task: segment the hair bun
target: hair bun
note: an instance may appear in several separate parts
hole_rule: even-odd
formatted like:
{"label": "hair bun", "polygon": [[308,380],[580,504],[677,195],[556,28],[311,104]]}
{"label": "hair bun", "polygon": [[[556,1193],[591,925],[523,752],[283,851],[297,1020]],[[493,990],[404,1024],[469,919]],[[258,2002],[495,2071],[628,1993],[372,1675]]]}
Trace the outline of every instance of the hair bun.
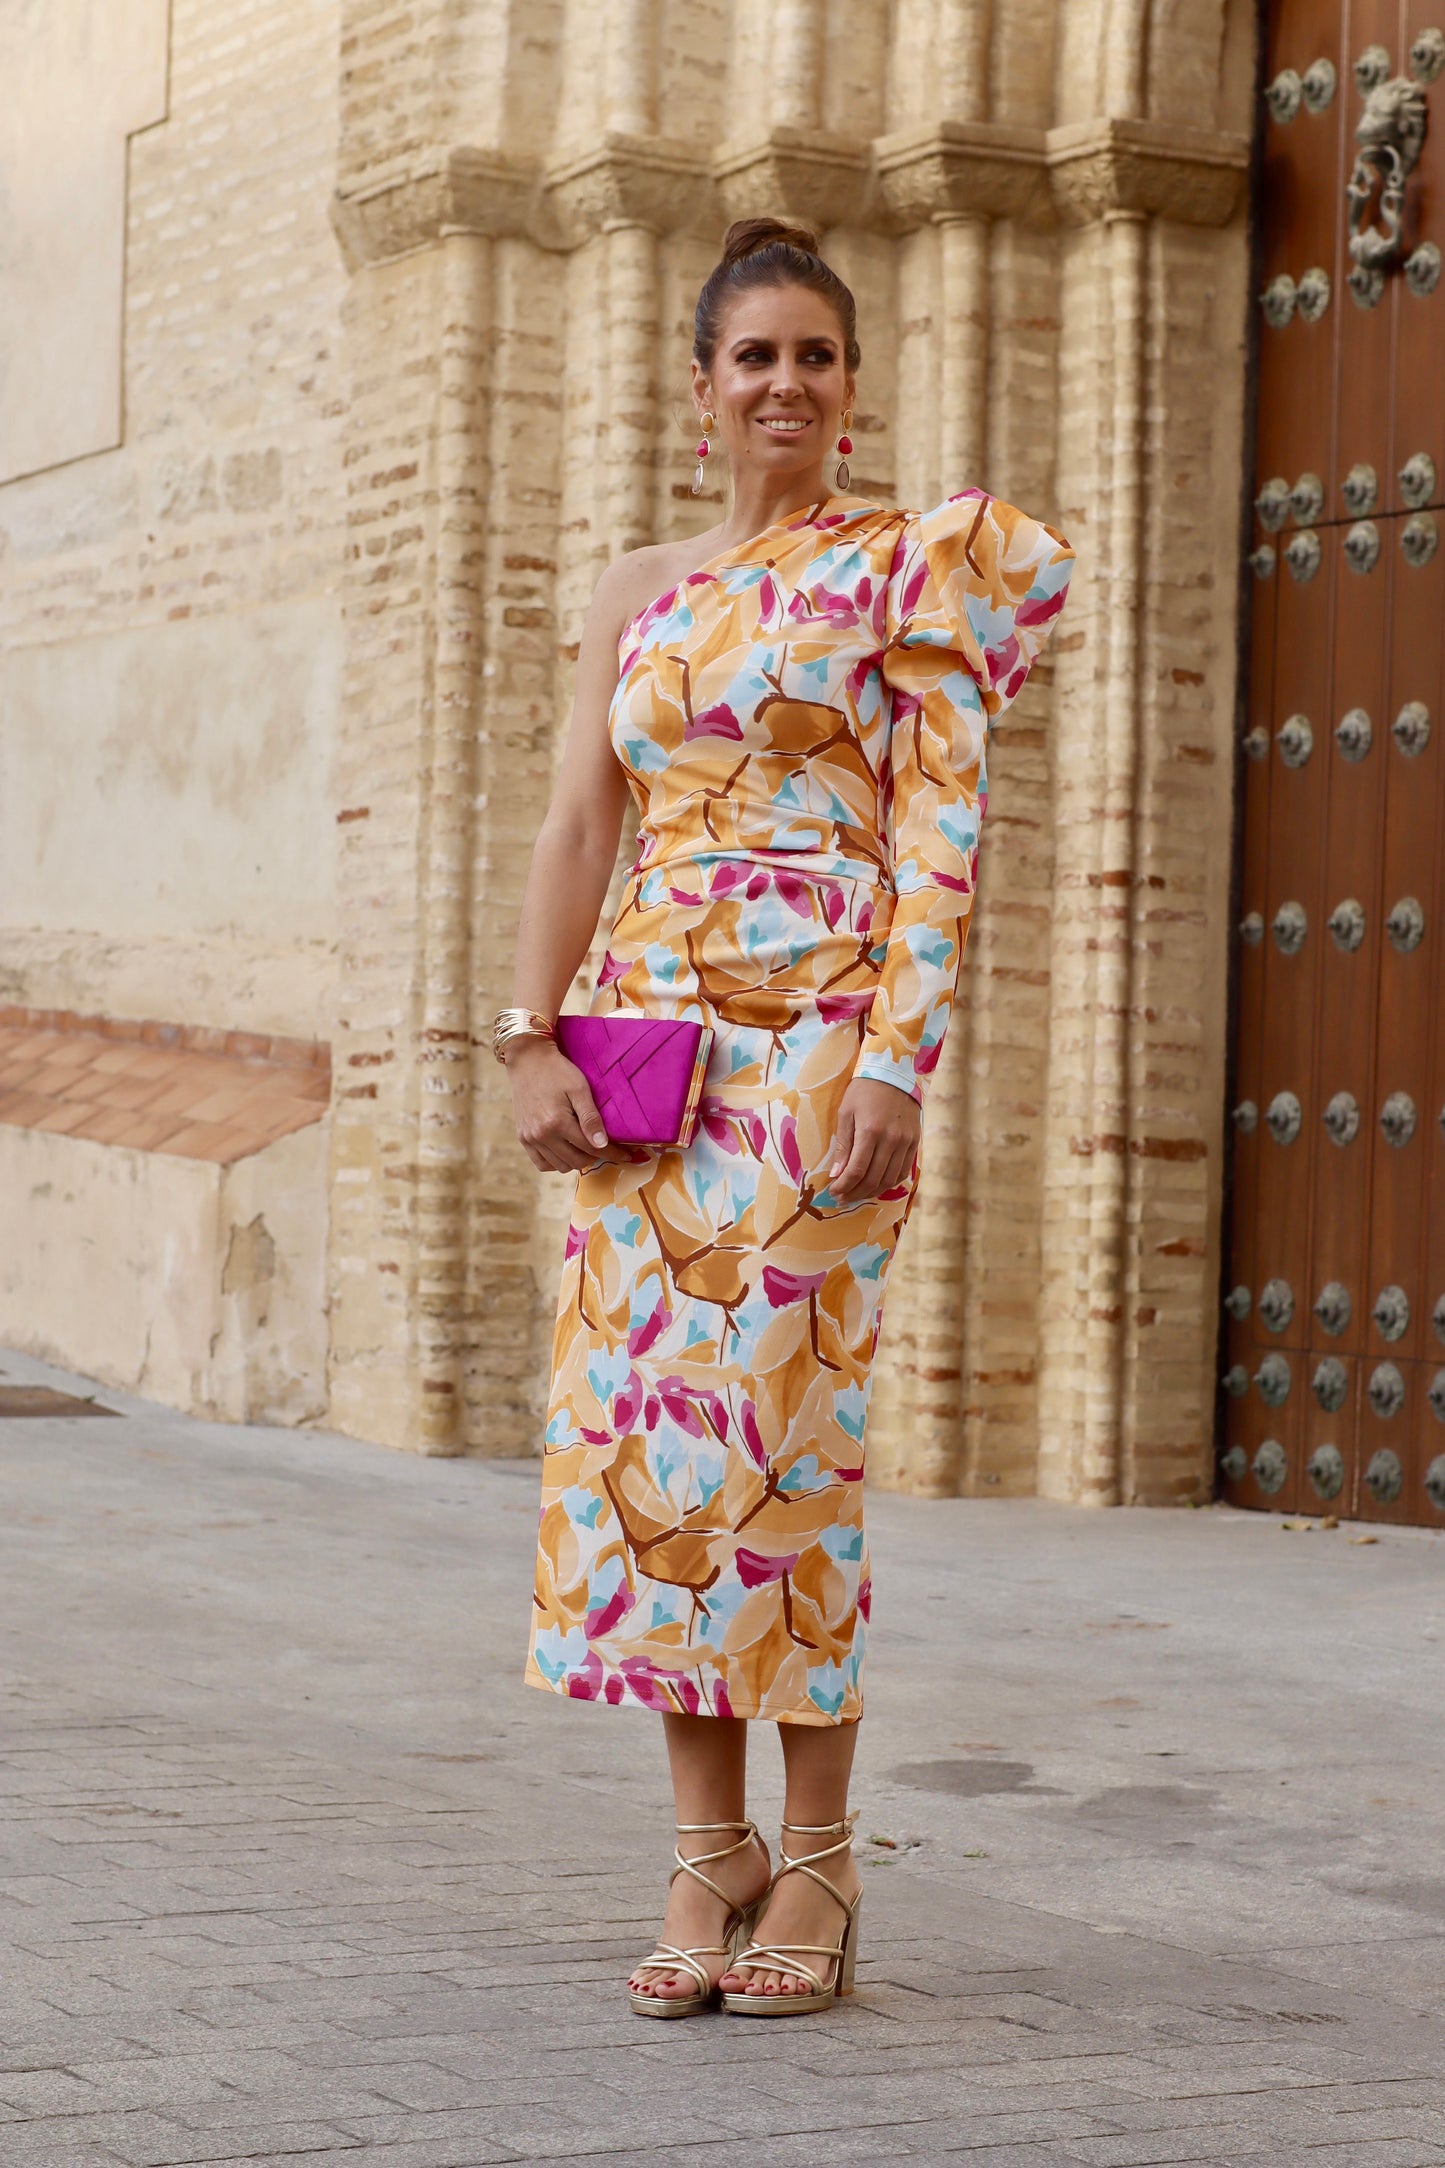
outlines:
{"label": "hair bun", "polygon": [[720,265],[725,269],[771,245],[782,244],[813,256],[818,255],[818,237],[811,229],[798,223],[775,218],[760,217],[735,221],[728,227],[724,237]]}

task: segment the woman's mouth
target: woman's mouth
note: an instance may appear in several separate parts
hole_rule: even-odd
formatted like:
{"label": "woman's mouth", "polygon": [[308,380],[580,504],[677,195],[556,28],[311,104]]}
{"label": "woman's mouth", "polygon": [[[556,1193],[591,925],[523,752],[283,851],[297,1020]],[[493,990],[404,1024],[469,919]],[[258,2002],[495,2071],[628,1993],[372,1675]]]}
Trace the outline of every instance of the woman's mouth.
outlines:
{"label": "woman's mouth", "polygon": [[777,437],[795,437],[812,425],[810,418],[771,416],[758,417],[759,425],[769,433]]}

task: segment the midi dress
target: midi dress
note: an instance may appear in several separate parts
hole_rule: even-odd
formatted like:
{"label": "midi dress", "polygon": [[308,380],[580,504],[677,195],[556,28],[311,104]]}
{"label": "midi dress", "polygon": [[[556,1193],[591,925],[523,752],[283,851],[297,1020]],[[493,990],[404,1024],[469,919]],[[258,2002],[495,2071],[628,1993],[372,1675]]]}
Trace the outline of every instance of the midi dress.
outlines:
{"label": "midi dress", "polygon": [[528,1683],[573,1698],[679,1713],[831,1725],[858,1717],[871,1588],[863,1517],[864,1429],[886,1284],[919,1171],[876,1199],[840,1204],[827,1179],[841,1097],[853,1078],[879,1080],[922,1102],[949,1021],[974,894],[988,727],[1017,695],[1061,610],[1074,558],[1054,529],[975,488],[921,514],[833,496],[708,561],[646,607],[622,632],[609,735],[639,808],[639,846],[612,927],[591,1010],[699,1019],[715,1033],[693,1142],[583,1169],[565,1241],[546,1426]]}

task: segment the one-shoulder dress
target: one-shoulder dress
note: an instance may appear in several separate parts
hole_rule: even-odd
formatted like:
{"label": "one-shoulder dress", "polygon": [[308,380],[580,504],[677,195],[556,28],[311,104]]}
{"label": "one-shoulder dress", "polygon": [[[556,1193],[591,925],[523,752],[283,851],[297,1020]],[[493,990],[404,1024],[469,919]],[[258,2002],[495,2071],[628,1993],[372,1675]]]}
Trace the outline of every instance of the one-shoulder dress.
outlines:
{"label": "one-shoulder dress", "polygon": [[640,810],[639,848],[610,935],[592,1010],[702,1019],[716,1032],[693,1143],[583,1170],[565,1243],[546,1429],[528,1682],[574,1698],[701,1715],[830,1724],[858,1717],[870,1584],[863,1520],[864,1434],[886,1279],[919,1173],[877,1199],[841,1206],[828,1189],[827,1168],[842,1095],[852,1078],[881,1080],[921,1102],[949,1020],[974,893],[988,726],[1014,700],[1061,610],[1074,558],[1060,533],[980,490],[967,490],[921,515],[836,496],[711,559],[625,627],[608,729]]}

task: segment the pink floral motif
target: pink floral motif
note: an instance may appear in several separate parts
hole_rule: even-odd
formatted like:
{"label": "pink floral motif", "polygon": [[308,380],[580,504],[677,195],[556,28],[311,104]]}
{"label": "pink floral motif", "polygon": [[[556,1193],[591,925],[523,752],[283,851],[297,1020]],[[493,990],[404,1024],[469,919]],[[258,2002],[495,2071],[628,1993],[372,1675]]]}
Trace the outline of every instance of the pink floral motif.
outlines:
{"label": "pink floral motif", "polygon": [[782,901],[797,915],[805,919],[811,919],[813,912],[812,898],[808,885],[795,875],[780,871],[773,875],[773,885]]}
{"label": "pink floral motif", "polygon": [[633,1370],[622,1388],[614,1397],[612,1409],[613,1422],[618,1433],[625,1434],[633,1428],[642,1410],[644,1394],[644,1388],[637,1372]]}
{"label": "pink floral motif", "polygon": [[661,1336],[671,1321],[671,1314],[660,1297],[648,1318],[639,1326],[629,1332],[627,1342],[629,1355],[635,1359],[646,1353]]}
{"label": "pink floral motif", "polygon": [[745,1588],[754,1589],[782,1579],[797,1568],[802,1553],[796,1551],[781,1557],[767,1557],[739,1544],[734,1555],[738,1577]]}
{"label": "pink floral motif", "polygon": [[725,704],[717,703],[697,712],[684,727],[683,734],[684,743],[702,737],[716,737],[742,740],[744,728],[733,710]]}
{"label": "pink floral motif", "polygon": [[763,1287],[769,1305],[777,1309],[808,1299],[809,1295],[821,1291],[827,1280],[826,1270],[815,1273],[803,1274],[786,1271],[765,1264],[762,1274]]}
{"label": "pink floral motif", "polygon": [[827,1025],[850,1021],[859,1016],[869,1014],[874,998],[874,989],[870,988],[856,992],[825,995],[818,997],[819,1016]]}
{"label": "pink floral motif", "polygon": [[693,1403],[693,1389],[689,1388],[679,1376],[669,1376],[660,1381],[658,1391],[663,1410],[673,1424],[690,1435],[699,1437],[703,1435],[703,1422]]}
{"label": "pink floral motif", "polygon": [[589,1650],[579,1668],[569,1673],[565,1683],[565,1690],[569,1697],[582,1700],[597,1700],[602,1681],[603,1669],[601,1659],[595,1650]]}
{"label": "pink floral motif", "polygon": [[722,1102],[704,1098],[700,1110],[700,1119],[703,1130],[712,1141],[730,1154],[737,1156],[742,1153],[743,1147],[734,1127],[732,1118]]}
{"label": "pink floral motif", "polygon": [[589,1640],[608,1635],[632,1609],[637,1601],[636,1594],[624,1584],[620,1585],[605,1605],[594,1611],[588,1613],[584,1621],[584,1631]]}

